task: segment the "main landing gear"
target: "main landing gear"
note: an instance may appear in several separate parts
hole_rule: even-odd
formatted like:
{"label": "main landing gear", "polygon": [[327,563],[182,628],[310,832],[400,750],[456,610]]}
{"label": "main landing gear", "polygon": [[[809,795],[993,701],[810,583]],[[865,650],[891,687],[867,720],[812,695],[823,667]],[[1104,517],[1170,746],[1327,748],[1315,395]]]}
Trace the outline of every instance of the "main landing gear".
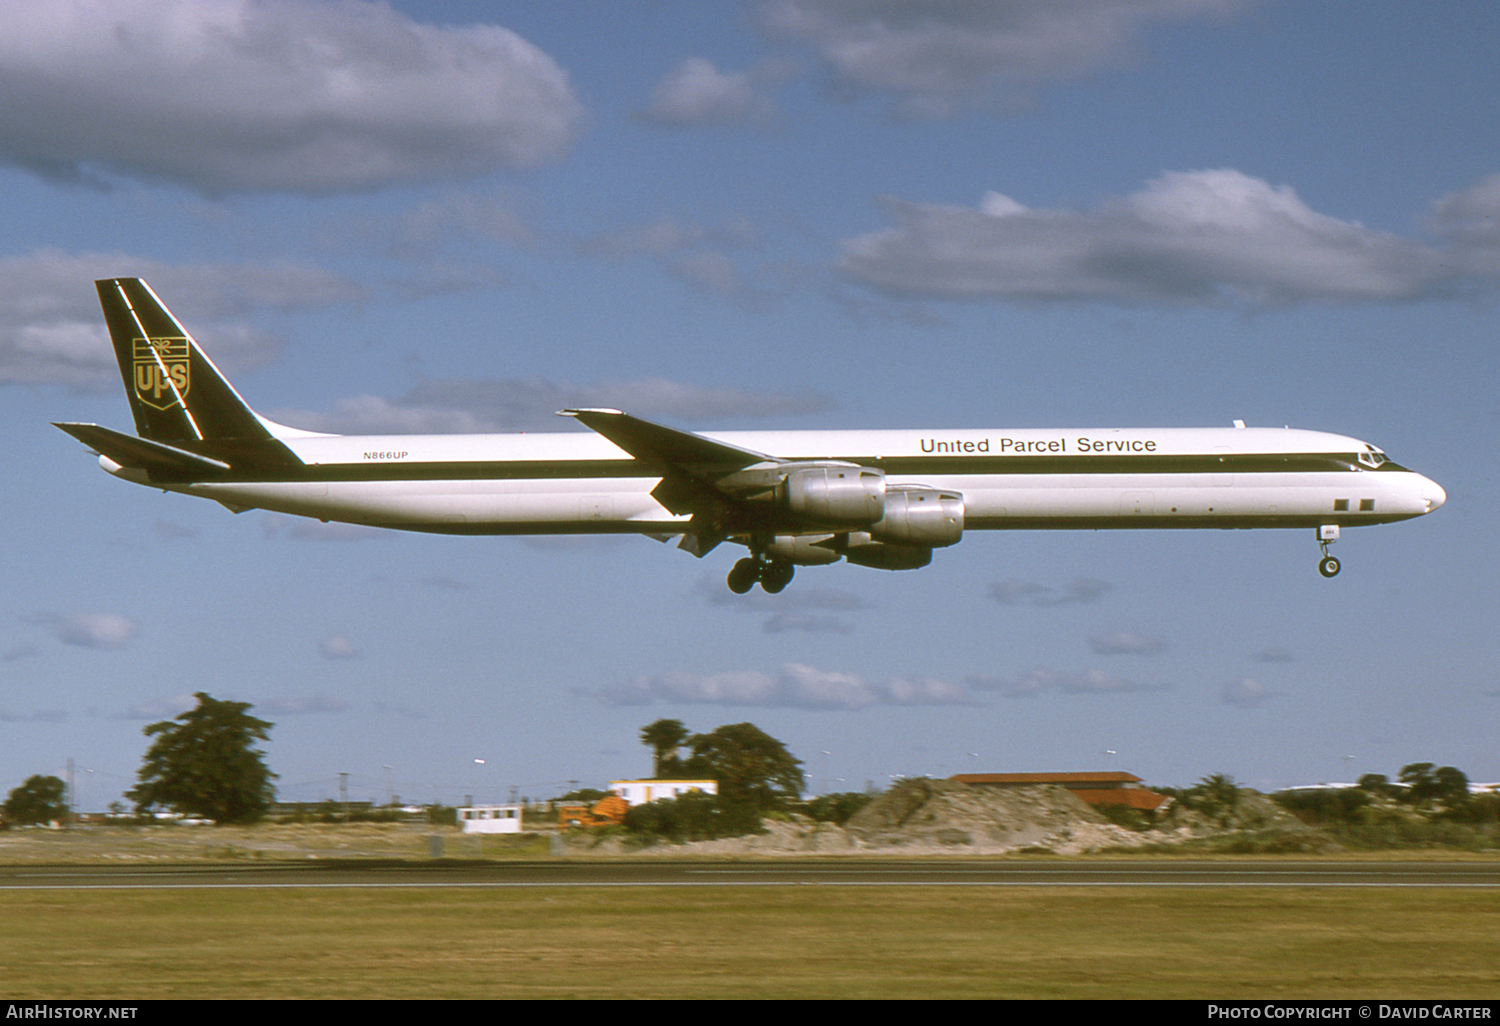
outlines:
{"label": "main landing gear", "polygon": [[792,580],[796,568],[792,563],[779,560],[768,561],[755,557],[746,557],[737,561],[727,577],[728,586],[735,594],[746,594],[758,580],[765,592],[773,594],[781,592]]}
{"label": "main landing gear", "polygon": [[1318,528],[1318,538],[1322,555],[1319,562],[1318,567],[1320,574],[1326,578],[1332,578],[1340,572],[1341,566],[1339,559],[1329,554],[1328,546],[1339,539],[1339,525],[1323,525]]}

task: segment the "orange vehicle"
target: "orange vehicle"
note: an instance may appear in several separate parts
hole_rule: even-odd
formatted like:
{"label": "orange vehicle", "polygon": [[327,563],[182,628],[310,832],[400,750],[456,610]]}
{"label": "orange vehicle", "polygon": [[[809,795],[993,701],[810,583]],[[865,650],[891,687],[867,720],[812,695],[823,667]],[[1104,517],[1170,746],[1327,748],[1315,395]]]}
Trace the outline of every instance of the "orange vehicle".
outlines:
{"label": "orange vehicle", "polygon": [[563,827],[591,827],[611,825],[621,823],[629,806],[624,799],[616,795],[610,795],[591,805],[580,803],[560,805],[558,810],[559,825]]}

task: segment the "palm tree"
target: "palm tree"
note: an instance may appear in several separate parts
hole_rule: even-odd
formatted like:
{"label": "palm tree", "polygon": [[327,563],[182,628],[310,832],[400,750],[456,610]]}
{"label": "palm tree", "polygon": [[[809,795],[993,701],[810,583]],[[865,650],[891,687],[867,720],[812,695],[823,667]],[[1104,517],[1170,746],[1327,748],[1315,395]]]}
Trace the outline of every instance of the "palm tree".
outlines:
{"label": "palm tree", "polygon": [[668,778],[680,772],[681,766],[678,750],[687,743],[690,735],[682,721],[674,719],[660,719],[644,727],[640,733],[640,740],[653,750],[654,775],[656,779]]}
{"label": "palm tree", "polygon": [[1209,815],[1218,817],[1220,827],[1226,827],[1239,802],[1239,790],[1230,774],[1216,773],[1203,778],[1197,788],[1200,792],[1202,811]]}

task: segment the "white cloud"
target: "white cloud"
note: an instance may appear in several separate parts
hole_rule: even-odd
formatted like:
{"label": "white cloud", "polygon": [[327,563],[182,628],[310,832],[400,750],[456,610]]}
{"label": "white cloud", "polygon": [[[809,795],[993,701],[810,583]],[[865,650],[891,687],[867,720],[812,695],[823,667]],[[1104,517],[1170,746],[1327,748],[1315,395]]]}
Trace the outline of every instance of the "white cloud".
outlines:
{"label": "white cloud", "polygon": [[0,653],[0,661],[12,662],[38,655],[40,650],[34,643],[26,642],[14,646]]}
{"label": "white cloud", "polygon": [[139,631],[139,624],[134,620],[121,614],[72,612],[35,614],[28,621],[42,627],[62,643],[92,649],[119,649],[125,647]]}
{"label": "white cloud", "polygon": [[369,295],[366,287],[312,265],[300,263],[174,265],[127,253],[69,253],[42,249],[26,255],[0,257],[0,384],[58,384],[89,390],[119,388],[120,377],[92,281],[120,275],[144,277],[228,374],[269,363],[281,351],[278,339],[240,320],[247,311],[269,308],[287,310],[363,301]]}
{"label": "white cloud", "polygon": [[68,721],[68,714],[66,710],[53,708],[55,709],[35,709],[30,714],[16,713],[0,710],[0,722],[7,723],[64,723]]}
{"label": "white cloud", "polygon": [[1099,601],[1113,587],[1107,582],[1081,577],[1076,577],[1065,585],[1056,587],[1035,582],[1005,581],[991,585],[988,594],[995,601],[1004,605],[1028,604],[1033,606],[1042,607],[1077,604],[1087,604]]}
{"label": "white cloud", "polygon": [[282,409],[273,409],[269,415],[275,421],[308,430],[347,434],[366,434],[481,433],[499,429],[483,414],[463,409],[424,404],[411,398],[393,400],[378,396],[362,395],[337,400],[332,411],[324,413]]}
{"label": "white cloud", "polygon": [[174,719],[182,713],[197,706],[197,698],[193,695],[185,693],[154,702],[140,703],[130,706],[118,713],[112,715],[112,719],[146,720],[157,721]]}
{"label": "white cloud", "polygon": [[941,118],[970,109],[1017,107],[1025,103],[1039,84],[1069,80],[1123,63],[1136,54],[1137,39],[1149,24],[1227,14],[1245,5],[1237,0],[859,0],[762,0],[756,15],[766,34],[810,46],[825,65],[836,93],[883,92],[894,95],[893,113],[907,118]]}
{"label": "white cloud", "polygon": [[1487,177],[1471,186],[1441,198],[1433,204],[1429,222],[1434,231],[1444,235],[1494,244],[1500,243],[1500,173]]}
{"label": "white cloud", "polygon": [[1493,279],[1500,278],[1500,173],[1488,177],[1469,187],[1441,198],[1433,204],[1427,225],[1445,239],[1451,251],[1474,275]]}
{"label": "white cloud", "polygon": [[642,677],[596,689],[591,693],[610,705],[644,705],[655,701],[767,707],[856,710],[876,706],[979,705],[982,692],[996,692],[1005,698],[1031,697],[1050,692],[1103,695],[1169,690],[1171,685],[1145,683],[1117,677],[1096,669],[1061,671],[1039,668],[1014,679],[975,674],[960,685],[932,678],[895,678],[873,682],[853,673],[823,671],[803,664],[789,663],[773,674],[759,671],[736,671],[713,674],[669,673]]}
{"label": "white cloud", "polygon": [[157,534],[163,541],[168,542],[195,538],[199,535],[197,529],[178,524],[159,517],[153,525]]}
{"label": "white cloud", "polygon": [[715,674],[672,673],[656,675],[598,689],[597,697],[613,705],[643,705],[654,701],[830,710],[856,710],[878,705],[891,706],[974,704],[966,688],[928,679],[870,682],[855,674],[822,671],[804,664],[786,664],[775,675],[756,671],[738,671]]}
{"label": "white cloud", "polygon": [[764,633],[785,633],[790,632],[851,634],[855,626],[842,618],[832,615],[795,611],[773,613],[763,624]]}
{"label": "white cloud", "polygon": [[1225,685],[1221,692],[1221,699],[1224,703],[1244,707],[1253,707],[1261,705],[1268,699],[1277,695],[1265,685],[1250,678],[1242,678]]}
{"label": "white cloud", "polygon": [[724,253],[714,250],[702,250],[685,255],[668,265],[671,272],[695,290],[723,298],[735,298],[745,295],[746,288],[737,266]]}
{"label": "white cloud", "polygon": [[710,225],[666,217],[647,223],[609,231],[584,234],[559,233],[557,237],[578,256],[610,260],[624,260],[642,257],[655,260],[668,273],[702,294],[746,303],[774,298],[803,287],[807,278],[806,269],[782,263],[762,261],[743,268],[726,251],[744,251],[759,248],[765,240],[759,227],[741,215]]}
{"label": "white cloud", "polygon": [[1167,645],[1164,639],[1153,636],[1145,636],[1129,632],[1118,632],[1108,635],[1095,636],[1090,639],[1091,648],[1096,654],[1107,655],[1122,654],[1155,655],[1165,651]]}
{"label": "white cloud", "polygon": [[982,690],[999,692],[1003,697],[1012,698],[1033,697],[1049,692],[1061,692],[1067,694],[1112,694],[1170,690],[1171,685],[1145,683],[1118,677],[1093,668],[1080,671],[1057,671],[1045,668],[1038,668],[1017,678],[1006,678],[983,675],[970,676],[967,681],[974,687]]}
{"label": "white cloud", "polygon": [[1288,648],[1281,646],[1269,646],[1253,654],[1251,658],[1258,662],[1277,663],[1291,662],[1295,659]]}
{"label": "white cloud", "polygon": [[359,396],[338,401],[331,413],[274,410],[266,414],[275,420],[306,429],[342,433],[475,433],[518,430],[569,430],[555,415],[557,410],[569,408],[619,408],[643,417],[691,422],[736,417],[773,417],[825,411],[834,405],[826,396],[777,394],[727,387],[703,387],[657,378],[587,384],[559,383],[535,377],[522,379],[443,379],[422,382],[400,397]]}
{"label": "white cloud", "polygon": [[6,96],[6,117],[0,121],[0,160],[53,178],[95,181],[113,176],[178,184],[208,194],[269,191],[320,194],[469,178],[506,168],[529,166],[561,156],[577,130],[582,111],[565,74],[550,57],[508,29],[490,25],[443,27],[420,24],[384,4],[350,0],[16,0],[6,6],[6,31],[0,35],[0,77]]}
{"label": "white cloud", "polygon": [[702,242],[710,235],[709,229],[697,224],[681,222],[671,218],[662,218],[649,223],[611,231],[582,236],[573,241],[573,249],[582,255],[611,259],[622,259],[640,254],[661,257]]}
{"label": "white cloud", "polygon": [[642,120],[666,126],[768,126],[775,121],[777,113],[775,103],[758,91],[755,75],[747,72],[731,73],[722,72],[708,59],[694,57],[686,60],[661,80],[653,90],[650,105],[637,116]]}
{"label": "white cloud", "polygon": [[[1292,191],[1230,169],[1166,173],[1135,193],[1085,211],[1027,209],[1008,197],[990,194],[975,208],[886,200],[896,226],[844,241],[836,267],[847,277],[894,295],[1024,302],[1099,302],[1115,304],[1226,305],[1273,308],[1316,304],[1407,301],[1449,297],[1478,286],[1492,290],[1500,280],[1500,263],[1490,266],[1500,248],[1441,249],[1314,212]],[[1454,198],[1436,215],[1451,235],[1479,222],[1470,203]]]}
{"label": "white cloud", "polygon": [[1039,668],[1016,678],[975,675],[958,684],[930,678],[895,678],[873,682],[857,674],[820,670],[803,664],[788,663],[775,673],[736,671],[715,674],[665,673],[597,688],[591,694],[610,705],[643,705],[655,702],[834,710],[857,710],[874,706],[980,705],[983,693],[996,693],[1005,698],[1032,697],[1048,693],[1083,695],[1129,694],[1169,690],[1172,685],[1134,681],[1097,670],[1063,671]]}
{"label": "white cloud", "polygon": [[689,249],[711,245],[735,249],[751,249],[763,244],[763,233],[752,221],[742,216],[734,216],[718,224],[708,225],[666,217],[647,223],[604,232],[563,237],[567,245],[579,255],[607,259],[626,259],[641,255],[665,258]]}
{"label": "white cloud", "polygon": [[868,601],[856,593],[833,588],[813,586],[795,588],[773,596],[757,589],[743,595],[735,595],[724,587],[722,578],[705,574],[697,583],[695,590],[698,596],[708,604],[747,613],[770,614],[762,625],[765,633],[784,633],[791,632],[851,634],[855,628],[853,623],[837,614],[862,611],[873,608]]}
{"label": "white cloud", "polygon": [[[396,258],[429,260],[433,253],[462,241],[477,240],[515,247],[526,247],[538,242],[538,233],[508,196],[491,192],[450,190],[439,196],[424,200],[409,208],[390,215],[361,215],[320,233],[320,241],[331,250],[340,251],[353,247],[379,249]],[[464,269],[467,276],[493,279],[493,269]]]}
{"label": "white cloud", "polygon": [[349,707],[348,703],[317,696],[299,698],[270,699],[258,704],[255,709],[256,714],[262,716],[281,716],[345,712]]}
{"label": "white cloud", "polygon": [[335,660],[357,659],[361,653],[349,638],[341,634],[327,637],[318,642],[318,650],[325,659]]}
{"label": "white cloud", "polygon": [[855,592],[816,585],[802,586],[774,596],[757,590],[744,595],[735,595],[724,588],[722,579],[711,575],[705,575],[698,580],[695,589],[700,598],[709,604],[750,612],[784,612],[790,610],[802,611],[813,610],[848,612],[873,608],[866,598]]}

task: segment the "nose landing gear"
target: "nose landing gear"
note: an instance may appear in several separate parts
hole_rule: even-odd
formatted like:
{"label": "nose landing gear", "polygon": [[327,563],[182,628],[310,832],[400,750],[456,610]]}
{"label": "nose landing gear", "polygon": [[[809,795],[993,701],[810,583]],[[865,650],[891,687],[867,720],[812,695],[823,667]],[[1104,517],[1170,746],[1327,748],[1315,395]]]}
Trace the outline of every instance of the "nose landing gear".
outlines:
{"label": "nose landing gear", "polygon": [[743,558],[737,561],[727,577],[728,588],[736,594],[746,594],[758,581],[767,593],[775,594],[781,592],[792,581],[796,567],[790,562],[779,560],[767,561],[754,556]]}
{"label": "nose landing gear", "polygon": [[1326,578],[1333,578],[1340,572],[1341,564],[1338,558],[1330,555],[1328,551],[1328,546],[1339,539],[1339,525],[1321,525],[1318,529],[1318,538],[1322,555],[1319,562],[1318,567],[1320,574]]}

